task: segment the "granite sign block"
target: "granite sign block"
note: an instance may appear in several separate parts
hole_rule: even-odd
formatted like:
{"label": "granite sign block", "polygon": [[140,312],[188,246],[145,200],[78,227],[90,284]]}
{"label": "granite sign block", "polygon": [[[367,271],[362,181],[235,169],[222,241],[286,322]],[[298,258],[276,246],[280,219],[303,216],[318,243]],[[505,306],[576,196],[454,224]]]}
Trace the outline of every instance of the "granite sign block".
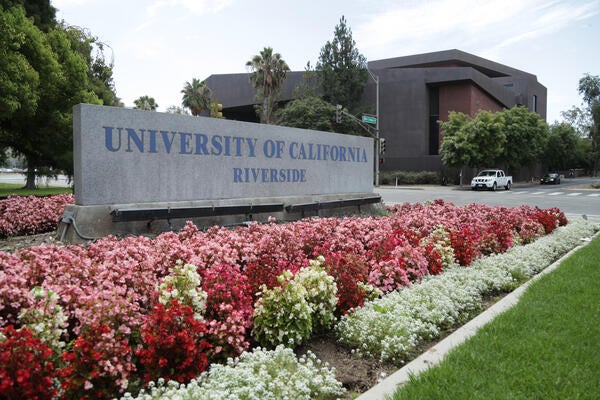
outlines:
{"label": "granite sign block", "polygon": [[76,205],[91,205],[164,202],[250,198],[271,198],[291,196],[356,193],[370,193],[373,189],[373,140],[370,138],[269,125],[102,106],[80,104],[74,107],[74,185]]}

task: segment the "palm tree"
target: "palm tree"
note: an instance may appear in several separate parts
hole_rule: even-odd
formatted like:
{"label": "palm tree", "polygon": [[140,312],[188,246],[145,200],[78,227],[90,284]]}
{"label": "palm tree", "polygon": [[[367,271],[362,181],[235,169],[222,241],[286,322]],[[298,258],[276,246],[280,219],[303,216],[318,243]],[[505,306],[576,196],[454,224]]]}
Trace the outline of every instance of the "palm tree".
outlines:
{"label": "palm tree", "polygon": [[265,47],[259,54],[254,56],[246,65],[250,71],[250,80],[257,91],[256,98],[261,104],[256,107],[262,123],[271,123],[273,118],[273,113],[275,105],[275,100],[286,77],[286,72],[290,69],[279,53],[273,53],[272,47]]}
{"label": "palm tree", "polygon": [[197,116],[204,110],[209,110],[212,93],[210,89],[206,84],[205,81],[201,81],[197,78],[193,78],[191,83],[186,81],[184,88],[180,93],[183,93],[182,102],[183,106],[190,109],[192,115]]}
{"label": "palm tree", "polygon": [[150,111],[154,111],[158,108],[158,104],[156,104],[155,99],[146,95],[144,95],[135,100],[134,101],[135,107],[133,108],[137,109]]}

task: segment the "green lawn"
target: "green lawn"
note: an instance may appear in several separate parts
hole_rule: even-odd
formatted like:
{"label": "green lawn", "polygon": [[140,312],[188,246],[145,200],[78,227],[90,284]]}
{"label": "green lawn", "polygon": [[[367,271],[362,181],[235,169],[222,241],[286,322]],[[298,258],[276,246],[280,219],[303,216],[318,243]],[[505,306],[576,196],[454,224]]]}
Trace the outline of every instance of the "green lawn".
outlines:
{"label": "green lawn", "polygon": [[514,308],[509,310],[484,327],[472,338],[449,354],[444,362],[413,379],[394,394],[393,399],[553,399],[600,399],[600,236],[590,244],[578,251],[562,263],[559,268],[533,283]]}
{"label": "green lawn", "polygon": [[22,189],[23,184],[0,183],[0,196],[2,197],[9,196],[15,194],[21,196],[25,196],[34,195],[41,196],[57,194],[68,193],[73,193],[72,189],[68,187],[51,187],[39,186],[37,190]]}

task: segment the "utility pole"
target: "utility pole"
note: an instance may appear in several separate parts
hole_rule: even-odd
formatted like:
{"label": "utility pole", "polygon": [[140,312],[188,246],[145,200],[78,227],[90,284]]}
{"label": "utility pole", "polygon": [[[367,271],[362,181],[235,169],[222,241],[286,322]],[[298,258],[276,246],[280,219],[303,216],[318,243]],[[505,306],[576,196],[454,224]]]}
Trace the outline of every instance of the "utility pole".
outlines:
{"label": "utility pole", "polygon": [[[375,151],[374,157],[375,181],[375,186],[378,187],[380,178],[379,163],[381,152],[380,128],[379,113],[379,77],[375,75],[367,68],[367,71],[376,84],[376,116],[362,114],[362,120],[351,114],[350,114],[343,110],[343,106],[339,104],[336,105],[336,124],[341,122],[342,115],[346,115],[356,122],[375,139],[374,143]],[[372,126],[367,125],[375,123],[374,136],[372,132]]]}
{"label": "utility pole", "polygon": [[380,126],[379,103],[379,78],[376,74],[375,76],[367,67],[367,71],[376,84],[376,116],[375,139],[375,186],[378,187],[379,185],[379,174],[380,176],[379,160],[381,156],[380,151]]}

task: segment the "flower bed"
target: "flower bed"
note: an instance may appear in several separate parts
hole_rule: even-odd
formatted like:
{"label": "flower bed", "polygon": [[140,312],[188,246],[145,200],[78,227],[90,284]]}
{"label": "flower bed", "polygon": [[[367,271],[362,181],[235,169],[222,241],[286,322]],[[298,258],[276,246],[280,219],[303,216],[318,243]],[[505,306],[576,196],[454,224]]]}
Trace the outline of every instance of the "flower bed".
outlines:
{"label": "flower bed", "polygon": [[73,195],[64,194],[45,197],[27,196],[26,197],[14,195],[0,201],[0,238],[9,236],[41,233],[50,231],[56,229],[58,220],[62,215],[66,205],[74,203]]}
{"label": "flower bed", "polygon": [[[294,398],[316,397],[316,389],[306,385],[311,379],[322,382],[320,398],[338,397],[340,388],[332,383],[332,372],[308,360],[296,366],[279,345],[293,347],[306,341],[314,332],[331,329],[336,319],[341,319],[337,329],[343,341],[354,343],[344,327],[365,324],[358,320],[361,310],[375,310],[409,333],[409,339],[397,339],[388,335],[375,323],[371,329],[384,342],[386,350],[358,348],[362,352],[388,359],[400,359],[406,352],[405,347],[465,318],[475,307],[480,295],[473,289],[438,289],[447,296],[443,303],[421,301],[411,306],[403,289],[424,279],[420,287],[440,285],[444,278],[457,284],[476,279],[457,272],[482,269],[456,267],[478,262],[482,256],[503,252],[517,244],[529,243],[568,222],[558,209],[541,210],[529,207],[510,208],[475,205],[459,207],[438,200],[431,204],[406,204],[391,209],[392,213],[384,217],[304,220],[287,224],[256,224],[231,230],[215,227],[202,232],[190,223],[180,233],[165,233],[154,239],[139,237],[121,239],[106,237],[86,247],[47,245],[0,254],[0,322],[4,339],[0,338],[0,359],[8,366],[0,371],[4,393],[30,394],[39,384],[40,370],[57,384],[49,398],[57,393],[64,398],[112,398],[126,392],[136,393],[147,383],[162,377],[178,382],[177,390],[185,390],[192,377],[203,375],[189,385],[216,385],[216,376],[239,364],[242,369],[252,342],[275,350],[255,350],[257,358],[273,358],[277,366],[268,374],[256,370],[258,381],[273,380],[274,371],[304,370]],[[34,356],[26,366],[6,355],[17,345]],[[385,310],[403,305],[412,311],[395,315]],[[527,268],[512,269],[510,285]],[[176,390],[174,385],[162,385],[160,390]],[[422,289],[421,299],[434,296]],[[481,286],[493,278],[475,280]],[[441,273],[440,279],[429,278]]]}

